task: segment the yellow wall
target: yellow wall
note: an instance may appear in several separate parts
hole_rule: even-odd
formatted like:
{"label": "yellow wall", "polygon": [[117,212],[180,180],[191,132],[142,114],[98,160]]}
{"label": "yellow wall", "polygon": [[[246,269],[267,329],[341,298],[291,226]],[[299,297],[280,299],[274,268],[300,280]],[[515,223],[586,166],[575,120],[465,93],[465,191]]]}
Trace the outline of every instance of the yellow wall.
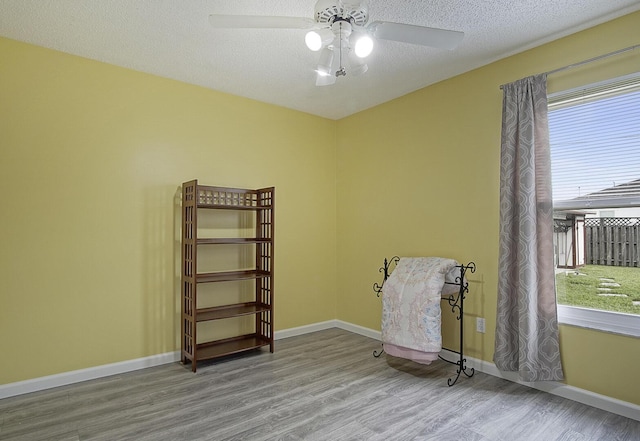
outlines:
{"label": "yellow wall", "polygon": [[[0,384],[177,350],[178,344],[178,226],[177,193],[180,182],[197,177],[204,184],[246,187],[276,186],[276,330],[336,319],[379,330],[380,301],[371,290],[383,258],[395,255],[440,255],[477,263],[478,271],[470,276],[465,337],[469,356],[492,361],[497,279],[499,153],[501,96],[498,85],[633,44],[640,24],[639,12],[495,63],[336,122],[3,39],[0,45],[0,180],[4,192],[0,232]],[[629,370],[640,364],[637,339],[561,326],[561,344],[568,384],[640,405],[639,385],[628,381]],[[638,69],[637,55],[602,64],[612,75]],[[581,72],[550,77],[549,90],[569,87]],[[445,343],[454,345],[455,323],[445,316]],[[475,316],[487,318],[487,334],[475,333]],[[316,133],[335,133],[334,139],[317,138]]]}
{"label": "yellow wall", "polygon": [[[381,281],[378,271],[384,257],[438,255],[477,263],[477,272],[470,276],[470,292],[466,308],[465,352],[472,357],[492,362],[495,330],[498,250],[500,136],[502,95],[499,86],[526,76],[550,70],[638,43],[640,12],[500,61],[421,90],[338,122],[338,223],[338,319],[379,330],[380,302],[371,289],[372,283]],[[640,340],[561,325],[562,355],[568,384],[640,405],[640,384],[629,380],[629,372],[640,364]],[[636,51],[588,67],[549,77],[549,90],[555,90],[586,83],[599,77],[614,76],[640,70],[640,52]],[[445,323],[445,343],[455,345],[454,323],[449,315]],[[487,331],[484,335],[475,332],[475,317],[485,317]]]}
{"label": "yellow wall", "polygon": [[276,186],[275,328],[280,330],[335,318],[335,139],[335,121],[317,117],[0,38],[0,183],[3,190],[0,227],[0,384],[173,351],[179,348],[179,235],[178,189],[182,182],[197,178],[202,184],[254,188]]}

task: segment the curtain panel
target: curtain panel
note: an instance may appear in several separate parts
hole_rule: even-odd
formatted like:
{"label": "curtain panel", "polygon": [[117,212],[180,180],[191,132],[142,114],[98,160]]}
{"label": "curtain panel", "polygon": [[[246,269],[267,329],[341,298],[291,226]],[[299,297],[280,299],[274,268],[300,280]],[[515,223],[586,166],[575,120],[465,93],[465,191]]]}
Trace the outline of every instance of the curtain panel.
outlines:
{"label": "curtain panel", "polygon": [[559,348],[553,242],[553,218],[550,151],[548,130],[547,109],[546,73],[522,79],[503,86],[503,107],[501,149],[499,270],[497,316],[494,362],[500,370],[518,372],[520,379],[527,382],[563,379]]}

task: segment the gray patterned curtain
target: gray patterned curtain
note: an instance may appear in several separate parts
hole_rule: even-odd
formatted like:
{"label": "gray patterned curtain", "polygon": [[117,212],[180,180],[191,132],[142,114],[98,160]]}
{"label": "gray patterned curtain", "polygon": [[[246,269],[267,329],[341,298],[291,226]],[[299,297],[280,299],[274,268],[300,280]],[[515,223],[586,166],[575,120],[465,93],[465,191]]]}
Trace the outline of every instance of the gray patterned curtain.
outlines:
{"label": "gray patterned curtain", "polygon": [[563,379],[559,348],[554,269],[551,168],[547,112],[546,73],[522,79],[503,87],[503,106],[501,152],[500,199],[500,236],[497,322],[494,361],[499,370],[518,372],[520,379],[527,382]]}

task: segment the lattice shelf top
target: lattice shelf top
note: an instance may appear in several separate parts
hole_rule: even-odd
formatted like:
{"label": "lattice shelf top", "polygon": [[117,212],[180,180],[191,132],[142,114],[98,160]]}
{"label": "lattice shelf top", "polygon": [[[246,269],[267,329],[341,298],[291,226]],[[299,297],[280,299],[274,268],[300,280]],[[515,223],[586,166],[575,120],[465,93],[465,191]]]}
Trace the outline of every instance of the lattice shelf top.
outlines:
{"label": "lattice shelf top", "polygon": [[231,189],[232,188],[210,187],[198,186],[197,195],[197,203],[199,207],[204,208],[208,207],[246,209],[255,209],[268,208],[272,206],[271,189],[257,190]]}

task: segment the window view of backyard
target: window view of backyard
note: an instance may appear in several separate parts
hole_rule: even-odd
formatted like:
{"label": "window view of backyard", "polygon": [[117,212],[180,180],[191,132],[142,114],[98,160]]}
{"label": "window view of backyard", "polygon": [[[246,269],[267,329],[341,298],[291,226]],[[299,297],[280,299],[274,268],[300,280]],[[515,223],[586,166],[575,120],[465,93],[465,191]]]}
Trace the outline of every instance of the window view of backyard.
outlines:
{"label": "window view of backyard", "polygon": [[636,314],[640,314],[640,268],[630,267],[621,267],[598,265],[586,265],[574,270],[558,270],[556,274],[557,300],[559,304],[569,305],[616,312]]}
{"label": "window view of backyard", "polygon": [[[559,304],[640,315],[640,217],[587,217],[574,210],[573,215],[567,216],[561,212],[557,213],[554,227],[555,235],[557,300]],[[609,215],[620,211],[628,213],[634,209],[606,210]],[[637,181],[637,190],[640,195],[640,181]]]}
{"label": "window view of backyard", "polygon": [[549,97],[549,130],[551,150],[554,215],[554,241],[556,272],[557,304],[615,312],[640,315],[640,75],[613,80],[608,84],[585,86],[580,90],[567,91]]}

